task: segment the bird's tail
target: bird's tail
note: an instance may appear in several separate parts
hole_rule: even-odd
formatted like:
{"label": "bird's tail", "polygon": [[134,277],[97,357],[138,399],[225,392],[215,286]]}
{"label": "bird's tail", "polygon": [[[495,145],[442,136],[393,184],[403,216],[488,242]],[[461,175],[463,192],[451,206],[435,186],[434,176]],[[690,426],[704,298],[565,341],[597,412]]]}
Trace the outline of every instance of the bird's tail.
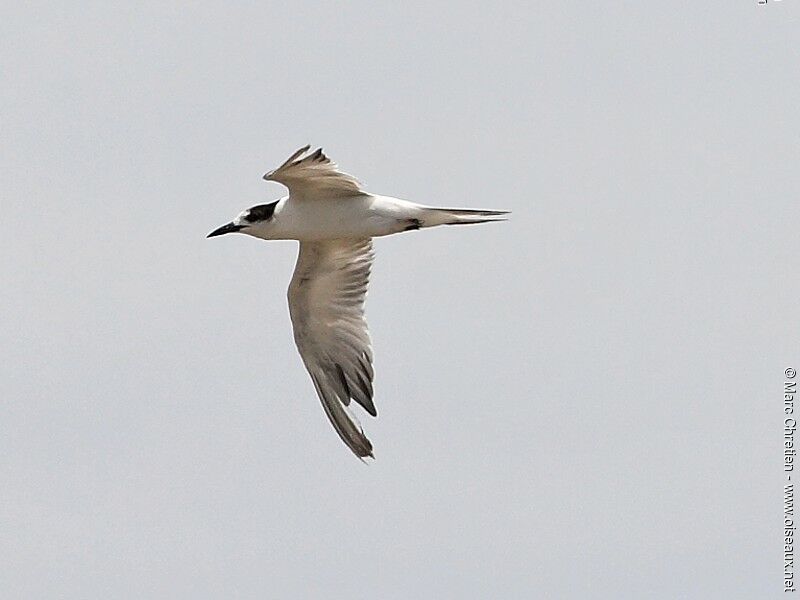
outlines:
{"label": "bird's tail", "polygon": [[504,210],[488,210],[468,209],[446,208],[429,208],[425,207],[421,227],[429,227],[441,225],[453,225],[474,224],[508,220],[504,216],[511,212]]}

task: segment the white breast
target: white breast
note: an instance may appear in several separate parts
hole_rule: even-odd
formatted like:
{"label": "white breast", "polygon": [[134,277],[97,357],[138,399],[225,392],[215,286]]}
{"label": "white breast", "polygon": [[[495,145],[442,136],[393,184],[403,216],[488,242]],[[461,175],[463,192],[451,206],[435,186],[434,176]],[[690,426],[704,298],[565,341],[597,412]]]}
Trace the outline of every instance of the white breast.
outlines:
{"label": "white breast", "polygon": [[282,200],[277,206],[270,224],[265,228],[264,237],[268,239],[294,239],[302,241],[318,241],[331,239],[376,237],[398,232],[404,229],[403,221],[413,204],[382,197],[363,194],[358,196],[342,197],[329,200],[312,200],[294,201],[290,199]]}

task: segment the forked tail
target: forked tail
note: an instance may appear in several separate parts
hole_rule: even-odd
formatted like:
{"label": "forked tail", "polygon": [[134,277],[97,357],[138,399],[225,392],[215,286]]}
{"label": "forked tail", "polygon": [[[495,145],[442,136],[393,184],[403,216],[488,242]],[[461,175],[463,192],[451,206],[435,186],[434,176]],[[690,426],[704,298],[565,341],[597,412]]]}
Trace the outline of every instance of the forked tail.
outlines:
{"label": "forked tail", "polygon": [[503,221],[508,220],[503,216],[509,214],[510,211],[500,210],[455,209],[451,208],[426,208],[422,219],[422,227],[429,227],[441,225],[452,225],[475,224],[497,221]]}

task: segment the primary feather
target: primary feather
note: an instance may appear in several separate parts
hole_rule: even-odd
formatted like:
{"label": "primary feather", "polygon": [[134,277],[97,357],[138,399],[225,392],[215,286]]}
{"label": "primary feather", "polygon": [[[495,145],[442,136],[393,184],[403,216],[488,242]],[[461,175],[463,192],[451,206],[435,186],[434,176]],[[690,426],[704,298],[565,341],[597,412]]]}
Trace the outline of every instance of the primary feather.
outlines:
{"label": "primary feather", "polygon": [[310,146],[305,146],[294,153],[289,159],[276,169],[264,175],[264,179],[281,183],[288,188],[293,199],[309,198],[313,196],[322,197],[352,196],[363,193],[359,182],[354,177],[339,170],[337,164],[329,159],[320,148],[305,157],[301,157],[309,150]]}

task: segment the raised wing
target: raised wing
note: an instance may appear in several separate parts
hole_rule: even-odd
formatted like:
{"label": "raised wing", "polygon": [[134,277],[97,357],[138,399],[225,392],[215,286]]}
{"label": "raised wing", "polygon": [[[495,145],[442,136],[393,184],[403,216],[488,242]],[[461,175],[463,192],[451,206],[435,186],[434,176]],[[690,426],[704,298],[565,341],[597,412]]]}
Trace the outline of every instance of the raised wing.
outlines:
{"label": "raised wing", "polygon": [[372,445],[365,435],[359,423],[348,407],[352,398],[374,416],[378,416],[373,401],[373,376],[371,343],[364,314],[364,304],[373,256],[371,239],[356,239],[315,242],[301,242],[298,259],[288,293],[289,306],[296,344],[327,415],[342,440],[360,458],[372,456]]}
{"label": "raised wing", "polygon": [[310,154],[303,156],[311,148],[307,145],[294,153],[289,159],[276,169],[264,175],[265,180],[276,181],[286,186],[290,192],[290,198],[294,200],[311,199],[326,199],[364,194],[358,181],[352,176],[339,170],[337,165],[328,158],[320,148]]}

